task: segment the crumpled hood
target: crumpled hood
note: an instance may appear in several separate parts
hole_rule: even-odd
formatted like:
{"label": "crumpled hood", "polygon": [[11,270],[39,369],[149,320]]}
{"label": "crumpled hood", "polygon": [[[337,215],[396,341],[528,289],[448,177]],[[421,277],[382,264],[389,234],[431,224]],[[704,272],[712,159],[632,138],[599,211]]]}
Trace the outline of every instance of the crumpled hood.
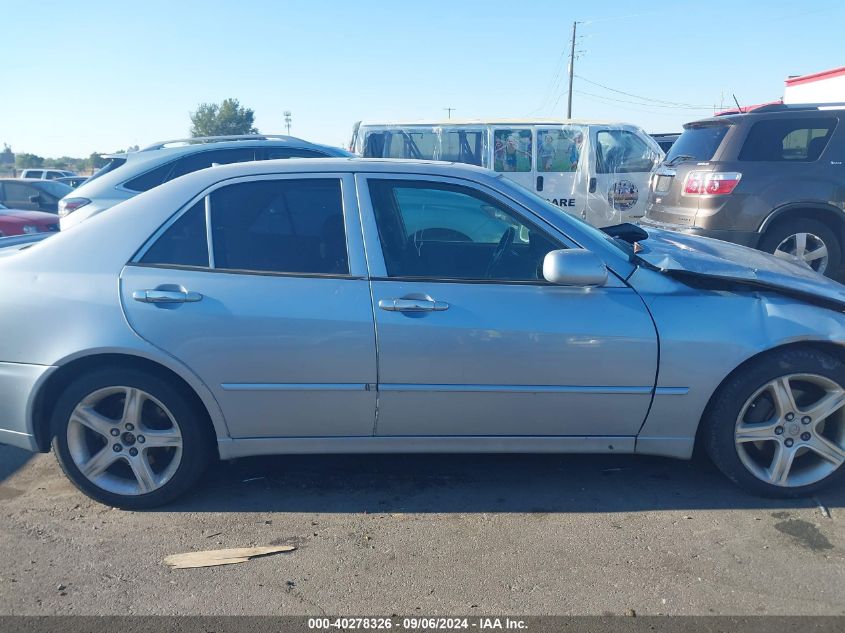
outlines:
{"label": "crumpled hood", "polygon": [[732,281],[770,288],[795,296],[814,297],[845,309],[845,286],[800,265],[754,249],[719,240],[663,230],[644,226],[650,237],[638,243],[641,249],[636,256],[648,264],[662,271],[680,276],[691,276]]}

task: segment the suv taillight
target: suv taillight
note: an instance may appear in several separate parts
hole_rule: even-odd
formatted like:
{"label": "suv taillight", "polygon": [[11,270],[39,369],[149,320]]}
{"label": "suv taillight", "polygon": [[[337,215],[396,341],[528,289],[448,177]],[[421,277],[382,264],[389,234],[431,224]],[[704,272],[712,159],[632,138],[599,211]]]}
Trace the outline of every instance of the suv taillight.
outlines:
{"label": "suv taillight", "polygon": [[686,176],[683,187],[683,195],[694,195],[707,196],[726,195],[732,193],[738,184],[741,178],[741,173],[735,172],[721,172],[691,171]]}
{"label": "suv taillight", "polygon": [[58,212],[59,216],[63,217],[84,206],[91,202],[88,198],[76,197],[74,198],[65,198],[60,200],[58,206]]}

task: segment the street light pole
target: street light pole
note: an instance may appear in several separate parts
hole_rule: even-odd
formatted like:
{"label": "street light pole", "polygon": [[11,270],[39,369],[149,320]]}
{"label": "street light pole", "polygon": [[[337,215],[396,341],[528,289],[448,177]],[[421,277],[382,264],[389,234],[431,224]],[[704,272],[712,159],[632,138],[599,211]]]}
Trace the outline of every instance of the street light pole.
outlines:
{"label": "street light pole", "polygon": [[291,111],[283,111],[284,119],[288,137],[290,135],[290,131],[292,118],[292,114]]}

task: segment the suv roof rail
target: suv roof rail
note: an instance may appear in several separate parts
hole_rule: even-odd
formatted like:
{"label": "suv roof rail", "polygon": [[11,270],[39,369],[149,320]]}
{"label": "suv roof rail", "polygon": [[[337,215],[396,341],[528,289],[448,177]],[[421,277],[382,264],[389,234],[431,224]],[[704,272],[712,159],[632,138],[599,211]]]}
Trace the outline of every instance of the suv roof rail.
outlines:
{"label": "suv roof rail", "polygon": [[845,109],[845,102],[813,103],[807,103],[787,104],[780,102],[776,102],[757,106],[752,106],[742,112],[737,112],[736,109],[723,111],[714,116],[731,116],[739,114],[753,114],[773,112],[782,112],[791,111],[795,112],[802,111],[817,111],[841,109]]}
{"label": "suv roof rail", "polygon": [[252,134],[246,135],[232,135],[201,137],[196,137],[161,141],[145,147],[138,151],[149,151],[161,149],[173,145],[181,144],[184,145],[210,143],[231,141],[252,140],[278,140],[293,141],[305,143],[308,142],[296,137],[284,135]]}

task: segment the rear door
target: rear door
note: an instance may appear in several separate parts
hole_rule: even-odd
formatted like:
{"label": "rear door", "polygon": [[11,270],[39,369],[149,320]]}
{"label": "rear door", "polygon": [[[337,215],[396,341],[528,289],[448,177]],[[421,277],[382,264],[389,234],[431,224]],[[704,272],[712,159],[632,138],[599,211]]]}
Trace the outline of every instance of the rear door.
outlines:
{"label": "rear door", "polygon": [[140,336],[183,362],[209,386],[223,410],[232,437],[370,436],[374,432],[376,357],[372,308],[352,177],[338,174],[297,175],[243,178],[215,188],[189,205],[122,273],[121,292],[128,322]]}
{"label": "rear door", "polygon": [[586,220],[592,225],[602,227],[627,222],[633,222],[645,215],[649,181],[654,166],[662,154],[654,141],[631,129],[595,127],[592,131],[592,161],[594,181],[590,181]]}

